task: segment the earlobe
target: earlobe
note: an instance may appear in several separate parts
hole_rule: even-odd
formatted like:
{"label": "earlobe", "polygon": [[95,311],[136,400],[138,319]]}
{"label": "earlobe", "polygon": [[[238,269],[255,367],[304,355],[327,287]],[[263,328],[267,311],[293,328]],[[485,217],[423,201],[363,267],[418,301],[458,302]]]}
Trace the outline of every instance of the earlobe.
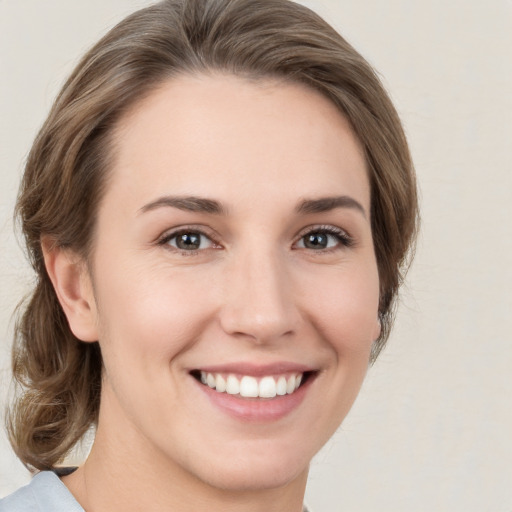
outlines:
{"label": "earlobe", "polygon": [[41,242],[46,269],[55,290],[57,296],[66,316],[71,330],[78,339],[87,342],[93,342],[98,340],[97,313],[91,280],[87,267],[81,258],[73,251],[60,247],[49,237],[43,237]]}

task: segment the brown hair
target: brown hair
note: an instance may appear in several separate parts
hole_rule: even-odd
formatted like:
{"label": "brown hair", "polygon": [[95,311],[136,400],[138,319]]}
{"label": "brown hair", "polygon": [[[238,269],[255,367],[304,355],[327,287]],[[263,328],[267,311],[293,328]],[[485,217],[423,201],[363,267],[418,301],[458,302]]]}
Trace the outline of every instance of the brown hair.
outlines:
{"label": "brown hair", "polygon": [[382,334],[373,347],[372,361],[376,358],[389,335],[397,292],[408,264],[408,257],[417,227],[417,199],[414,172],[406,140],[397,113],[372,68],[333,28],[307,8],[287,0],[167,0],[134,13],[106,34],[83,58],[64,86],[35,141],[28,158],[17,205],[17,211],[37,280],[34,290],[17,321],[13,357],[13,371],[22,391],[10,411],[8,426],[11,442],[19,458],[30,468],[42,469],[54,467],[98,419],[102,361],[98,343],[82,343],[71,332],[45,268],[41,245],[41,235],[50,236],[58,246],[72,249],[87,260],[93,239],[97,207],[101,200],[112,153],[112,132],[121,116],[134,104],[172,76],[185,73],[203,73],[213,70],[254,78],[272,78],[301,84],[319,91],[335,103],[350,122],[365,151],[372,195],[371,205],[372,229],[380,280],[380,315]]}

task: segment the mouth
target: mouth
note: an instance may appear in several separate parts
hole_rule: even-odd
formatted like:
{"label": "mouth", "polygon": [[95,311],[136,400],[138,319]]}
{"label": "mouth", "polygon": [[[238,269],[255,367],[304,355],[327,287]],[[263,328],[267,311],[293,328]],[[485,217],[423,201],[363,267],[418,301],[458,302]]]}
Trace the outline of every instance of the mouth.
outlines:
{"label": "mouth", "polygon": [[259,376],[230,373],[205,371],[197,369],[190,372],[191,376],[195,378],[200,384],[209,388],[220,394],[225,394],[248,399],[273,399],[294,394],[307,383],[313,379],[317,372],[313,371],[297,372],[288,372],[279,374],[263,375]]}

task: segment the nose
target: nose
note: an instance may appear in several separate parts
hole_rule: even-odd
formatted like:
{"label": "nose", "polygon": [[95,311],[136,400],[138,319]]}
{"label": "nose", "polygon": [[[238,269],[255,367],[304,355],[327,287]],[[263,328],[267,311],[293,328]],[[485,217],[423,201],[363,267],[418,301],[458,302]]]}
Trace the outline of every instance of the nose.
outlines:
{"label": "nose", "polygon": [[226,276],[224,291],[223,302],[220,312],[220,322],[223,329],[228,334],[249,339],[254,343],[261,344],[270,344],[295,333],[300,319],[300,315],[295,303],[292,283],[285,265],[277,255],[259,251],[237,259]]}

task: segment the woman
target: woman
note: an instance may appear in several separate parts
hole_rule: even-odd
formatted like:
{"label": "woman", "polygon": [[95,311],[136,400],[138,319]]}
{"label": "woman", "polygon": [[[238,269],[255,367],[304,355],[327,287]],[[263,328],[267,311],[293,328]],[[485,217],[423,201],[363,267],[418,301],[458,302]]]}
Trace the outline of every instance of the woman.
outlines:
{"label": "woman", "polygon": [[[31,149],[17,207],[38,282],[15,331],[14,374],[24,391],[11,409],[9,429],[12,445],[23,463],[39,472],[30,485],[0,502],[0,510],[192,510],[302,510],[309,462],[340,424],[354,401],[368,367],[381,350],[389,334],[394,303],[416,227],[417,210],[414,174],[403,130],[391,102],[367,62],[315,13],[287,0],[167,0],[133,14],[112,30],[84,57],[64,87]],[[77,469],[57,469],[58,464],[91,426],[96,428],[94,443],[87,461]]]}

